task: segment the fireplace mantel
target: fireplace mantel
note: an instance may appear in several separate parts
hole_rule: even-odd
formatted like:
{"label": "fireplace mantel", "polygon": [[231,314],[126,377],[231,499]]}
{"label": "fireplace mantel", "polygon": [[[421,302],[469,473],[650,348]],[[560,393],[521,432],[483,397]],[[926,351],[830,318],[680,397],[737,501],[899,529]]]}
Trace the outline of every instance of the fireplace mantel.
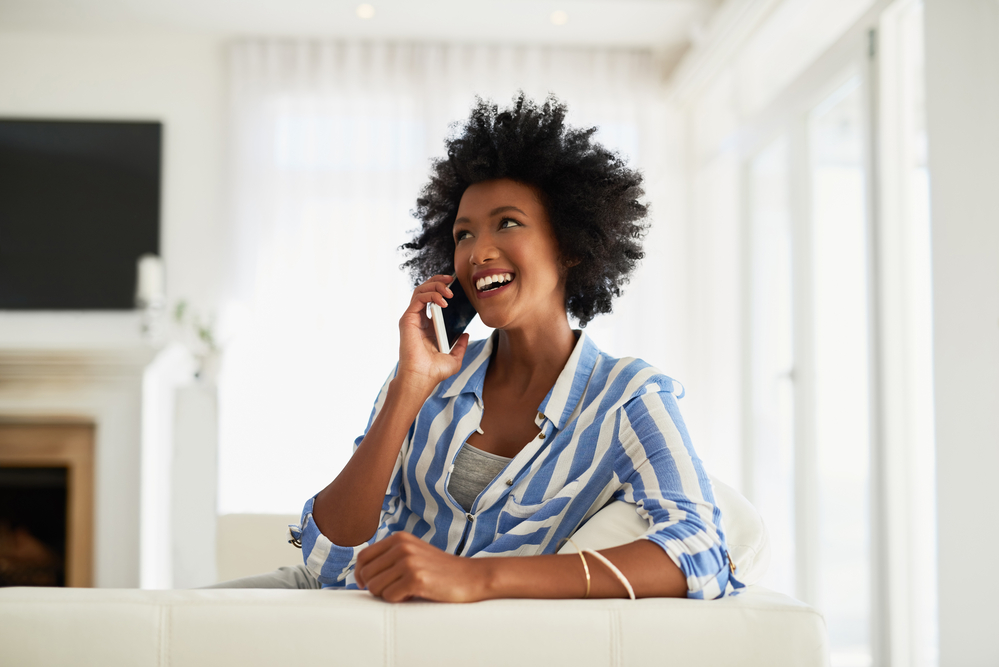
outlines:
{"label": "fireplace mantel", "polygon": [[113,380],[117,378],[133,376],[143,370],[156,356],[157,350],[147,347],[91,350],[81,349],[56,350],[48,349],[0,349],[0,384],[16,381],[47,384],[64,382]]}
{"label": "fireplace mantel", "polygon": [[93,381],[131,376],[145,368],[156,356],[157,350],[147,347],[89,350],[83,349],[55,350],[49,349],[0,349],[0,383],[15,381],[56,382],[78,379]]}
{"label": "fireplace mantel", "polygon": [[0,351],[37,350],[95,352],[147,347],[141,335],[142,314],[138,311],[95,311],[91,312],[75,311],[56,312],[50,311],[0,311]]}

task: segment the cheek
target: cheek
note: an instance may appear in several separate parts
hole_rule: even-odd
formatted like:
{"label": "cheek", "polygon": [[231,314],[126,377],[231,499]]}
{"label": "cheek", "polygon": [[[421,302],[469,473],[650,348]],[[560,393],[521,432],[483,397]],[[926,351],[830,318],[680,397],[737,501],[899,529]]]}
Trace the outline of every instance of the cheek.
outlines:
{"label": "cheek", "polygon": [[547,264],[552,267],[553,273],[559,283],[564,282],[567,271],[561,259],[561,255],[558,247],[554,239],[550,239],[545,249],[545,253],[547,260]]}

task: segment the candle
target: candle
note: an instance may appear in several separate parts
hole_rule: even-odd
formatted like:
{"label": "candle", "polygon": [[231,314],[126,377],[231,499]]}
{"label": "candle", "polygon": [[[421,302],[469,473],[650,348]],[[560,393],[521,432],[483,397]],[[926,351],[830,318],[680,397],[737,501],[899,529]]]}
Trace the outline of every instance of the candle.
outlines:
{"label": "candle", "polygon": [[138,261],[137,272],[136,303],[140,308],[152,305],[162,305],[166,302],[164,268],[161,258],[156,255],[147,253],[141,256]]}

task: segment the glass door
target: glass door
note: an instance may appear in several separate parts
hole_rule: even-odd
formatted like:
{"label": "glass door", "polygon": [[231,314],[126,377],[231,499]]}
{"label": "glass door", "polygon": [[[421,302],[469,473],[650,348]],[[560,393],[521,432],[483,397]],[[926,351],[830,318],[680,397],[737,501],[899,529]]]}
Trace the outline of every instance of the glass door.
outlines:
{"label": "glass door", "polygon": [[929,212],[923,89],[922,3],[918,0],[897,0],[876,18],[847,37],[744,128],[745,297],[744,388],[744,490],[763,515],[771,535],[772,563],[763,585],[787,593],[816,607],[826,617],[833,667],[884,665],[930,667],[937,662],[935,528]]}
{"label": "glass door", "polygon": [[872,382],[874,366],[871,287],[870,105],[867,68],[856,58],[799,108],[780,133],[748,160],[746,173],[748,297],[746,491],[765,519],[770,533],[772,560],[764,585],[807,601],[824,613],[830,637],[833,666],[846,667],[873,665],[875,592],[872,587],[875,558],[871,542],[875,512],[872,502]]}
{"label": "glass door", "polygon": [[793,304],[793,243],[789,172],[789,139],[783,135],[765,148],[749,165],[748,181],[749,213],[749,304],[750,312],[748,408],[751,412],[745,459],[750,470],[746,490],[767,522],[771,546],[771,564],[761,585],[796,596],[795,540],[795,497],[794,406],[795,376]]}
{"label": "glass door", "polygon": [[807,118],[810,185],[811,291],[814,438],[816,521],[815,604],[826,616],[832,650],[832,665],[847,667],[871,664],[871,508],[870,495],[871,427],[869,285],[867,134],[863,80],[855,74],[810,111]]}

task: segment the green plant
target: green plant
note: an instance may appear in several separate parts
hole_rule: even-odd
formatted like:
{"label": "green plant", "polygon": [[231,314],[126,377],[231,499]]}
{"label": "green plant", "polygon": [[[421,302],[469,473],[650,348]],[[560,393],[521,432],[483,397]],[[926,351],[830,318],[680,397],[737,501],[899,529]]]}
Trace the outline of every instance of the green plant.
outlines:
{"label": "green plant", "polygon": [[210,316],[204,319],[191,307],[187,301],[182,299],[177,302],[173,311],[173,319],[180,329],[182,339],[197,360],[198,364],[196,376],[201,377],[214,360],[220,351],[216,338],[214,318]]}

